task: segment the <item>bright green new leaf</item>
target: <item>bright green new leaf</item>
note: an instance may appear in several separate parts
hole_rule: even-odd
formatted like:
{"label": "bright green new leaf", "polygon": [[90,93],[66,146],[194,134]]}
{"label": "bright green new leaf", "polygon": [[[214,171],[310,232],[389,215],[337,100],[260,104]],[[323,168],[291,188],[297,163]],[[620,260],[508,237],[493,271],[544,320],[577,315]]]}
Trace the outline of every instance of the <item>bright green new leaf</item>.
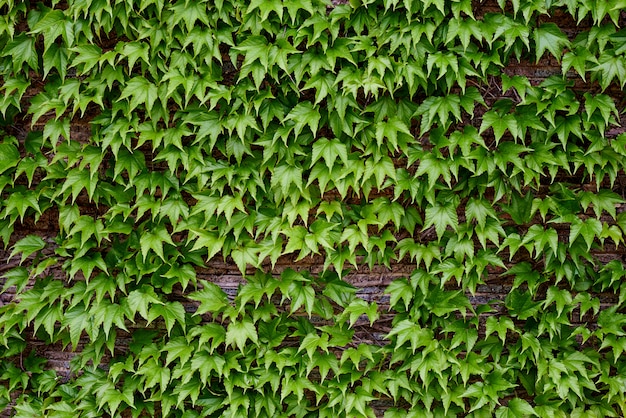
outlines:
{"label": "bright green new leaf", "polygon": [[131,112],[141,105],[143,105],[148,115],[151,114],[156,101],[159,97],[158,86],[152,83],[142,76],[136,76],[126,83],[126,85],[123,89],[121,94],[119,100],[130,98],[129,107],[129,112]]}
{"label": "bright green new leaf", "polygon": [[26,237],[21,239],[14,244],[13,249],[10,255],[9,254],[9,259],[18,254],[21,254],[21,259],[20,264],[24,263],[24,260],[34,253],[44,249],[46,245],[42,238],[38,236],[34,235],[29,235]]}
{"label": "bright green new leaf", "polygon": [[426,210],[424,227],[424,231],[433,225],[440,241],[444,233],[449,226],[452,230],[456,231],[458,226],[458,218],[454,201],[443,203],[437,202],[433,205],[429,205]]}
{"label": "bright green new leaf", "polygon": [[573,246],[575,241],[578,236],[582,236],[587,246],[587,250],[589,251],[594,241],[597,237],[599,238],[602,232],[602,223],[600,220],[593,218],[589,218],[583,221],[577,218],[571,225],[570,229],[569,240],[570,246]]}
{"label": "bright green new leaf", "polygon": [[150,231],[144,231],[141,237],[140,243],[142,256],[145,261],[150,250],[154,251],[164,262],[165,258],[163,248],[163,244],[175,245],[169,233],[164,226],[151,229]]}
{"label": "bright green new leaf", "polygon": [[338,157],[340,158],[344,165],[349,165],[348,156],[348,150],[347,146],[336,138],[329,140],[325,138],[320,138],[315,141],[312,148],[312,154],[310,168],[321,158],[323,158],[328,169],[332,170],[334,164]]}
{"label": "bright green new leaf", "polygon": [[536,54],[536,62],[539,62],[546,49],[556,58],[560,60],[565,49],[569,49],[571,45],[567,37],[555,23],[544,23],[533,31],[533,38],[535,42]]}
{"label": "bright green new leaf", "polygon": [[247,319],[240,321],[234,321],[229,324],[227,328],[225,342],[226,346],[236,346],[243,353],[246,346],[246,342],[249,340],[256,345],[258,342],[258,336],[257,331],[253,323]]}

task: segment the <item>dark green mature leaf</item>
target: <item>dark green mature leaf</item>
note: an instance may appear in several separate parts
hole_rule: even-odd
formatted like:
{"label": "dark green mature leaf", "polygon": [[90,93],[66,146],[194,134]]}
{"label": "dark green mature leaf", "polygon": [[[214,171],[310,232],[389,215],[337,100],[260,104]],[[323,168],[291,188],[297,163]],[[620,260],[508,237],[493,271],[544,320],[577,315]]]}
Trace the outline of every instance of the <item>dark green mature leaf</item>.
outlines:
{"label": "dark green mature leaf", "polygon": [[11,58],[14,73],[20,73],[25,62],[31,70],[37,71],[39,67],[38,55],[35,46],[35,38],[24,33],[20,33],[20,34],[5,44],[1,52],[1,56]]}

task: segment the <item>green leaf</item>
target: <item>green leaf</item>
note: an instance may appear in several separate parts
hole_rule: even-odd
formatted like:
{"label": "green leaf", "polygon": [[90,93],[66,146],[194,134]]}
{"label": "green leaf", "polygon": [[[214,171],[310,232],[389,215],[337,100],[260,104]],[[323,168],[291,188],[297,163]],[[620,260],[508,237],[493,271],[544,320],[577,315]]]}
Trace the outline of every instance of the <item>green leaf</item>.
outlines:
{"label": "green leaf", "polygon": [[191,369],[199,371],[201,382],[206,385],[212,374],[218,377],[222,376],[226,362],[223,357],[217,354],[211,354],[205,351],[197,351],[193,356],[191,363]]}
{"label": "green leaf", "polygon": [[315,331],[306,335],[303,339],[298,350],[299,354],[302,350],[306,350],[308,356],[310,361],[312,361],[314,355],[317,351],[318,348],[328,353],[329,334],[324,332],[319,336]]}
{"label": "green leaf", "polygon": [[614,100],[610,96],[603,94],[592,95],[588,92],[584,94],[585,102],[585,111],[587,115],[587,121],[589,122],[596,109],[601,114],[607,127],[610,123],[613,115],[619,119],[619,113],[617,110]]}
{"label": "green leaf", "polygon": [[603,91],[607,89],[616,77],[619,85],[622,89],[626,83],[626,59],[622,56],[616,56],[612,53],[607,51],[599,56],[597,65],[593,66],[590,70],[594,75],[593,79],[600,79],[600,85]]}
{"label": "green leaf", "polygon": [[409,341],[412,352],[414,353],[421,347],[426,347],[433,341],[434,337],[433,331],[428,328],[423,328],[419,325],[409,320],[403,320],[393,327],[393,328],[386,338],[390,339],[396,335],[395,347],[398,348]]}
{"label": "green leaf", "polygon": [[561,65],[562,69],[562,73],[565,74],[572,68],[577,72],[584,81],[586,81],[586,73],[589,63],[597,63],[595,56],[586,48],[579,47],[572,51],[568,51],[563,57],[562,63]]}
{"label": "green leaf", "polygon": [[525,320],[538,314],[542,303],[533,301],[531,293],[527,291],[522,291],[518,289],[514,289],[508,294],[505,301],[505,305],[511,315],[521,320]]}
{"label": "green leaf", "polygon": [[258,336],[257,331],[252,321],[248,319],[245,319],[241,321],[234,321],[229,324],[227,328],[225,342],[227,346],[236,346],[243,353],[246,346],[246,342],[249,340],[256,345],[258,342]]}
{"label": "green leaf", "polygon": [[521,225],[529,223],[532,218],[532,213],[533,195],[529,192],[524,196],[522,196],[514,192],[510,196],[510,204],[502,209],[511,216],[511,218],[516,224]]}
{"label": "green leaf", "polygon": [[481,134],[490,127],[493,129],[496,143],[498,143],[508,129],[513,138],[519,138],[519,129],[516,117],[512,114],[501,114],[498,111],[490,110],[483,115],[483,117],[479,132]]}
{"label": "green leaf", "polygon": [[184,329],[185,323],[185,310],[183,305],[177,301],[172,302],[167,302],[163,304],[156,305],[152,305],[148,313],[148,324],[161,317],[165,323],[167,331],[169,336],[174,325],[177,323]]}
{"label": "green leaf", "polygon": [[0,174],[4,172],[13,167],[17,166],[20,161],[20,154],[16,146],[12,144],[8,143],[0,143]]}
{"label": "green leaf", "polygon": [[[461,121],[461,100],[459,96],[454,94],[450,94],[442,97],[438,97],[432,96],[427,98],[419,107],[416,113],[422,116],[420,128],[421,135],[423,135],[430,130],[433,123],[437,122],[440,127],[446,128],[452,123],[452,119],[448,115],[452,114],[457,121]],[[410,133],[407,128],[407,133]]]}
{"label": "green leaf", "polygon": [[190,360],[191,356],[196,349],[193,345],[189,343],[185,337],[177,337],[172,339],[165,345],[161,351],[167,353],[165,362],[165,366],[167,366],[175,360],[179,360],[175,363],[178,365],[183,366]]}
{"label": "green leaf", "polygon": [[481,199],[474,198],[470,198],[465,208],[466,216],[467,221],[476,220],[479,226],[484,227],[488,216],[498,221],[498,218],[495,209],[489,203],[486,199],[480,198]]}
{"label": "green leaf", "polygon": [[159,298],[155,292],[153,287],[149,285],[143,285],[140,289],[136,289],[130,292],[127,297],[128,304],[133,314],[137,312],[146,320],[149,320],[149,307],[154,304],[161,305],[165,304]]}
{"label": "green leaf", "polygon": [[443,158],[439,158],[433,153],[429,153],[422,158],[416,173],[416,177],[427,173],[428,179],[428,185],[430,190],[432,190],[442,178],[450,186],[452,180],[449,161]]}
{"label": "green leaf", "polygon": [[280,1],[272,0],[268,1],[264,0],[251,0],[246,11],[247,14],[251,13],[252,10],[258,9],[261,15],[261,20],[265,21],[269,19],[268,18],[271,12],[275,12],[282,22],[283,16],[283,3]]}
{"label": "green leaf", "polygon": [[306,100],[297,104],[287,115],[282,122],[291,121],[295,124],[294,131],[295,136],[298,137],[305,126],[309,126],[311,132],[315,135],[317,134],[318,128],[320,122],[321,116],[318,108]]}
{"label": "green leaf", "polygon": [[442,204],[438,201],[427,207],[425,215],[425,222],[423,230],[425,230],[434,225],[439,241],[442,238],[444,233],[449,226],[452,230],[456,231],[459,225],[455,202],[453,200]]}
{"label": "green leaf", "polygon": [[292,282],[289,286],[286,294],[291,300],[290,314],[296,312],[300,307],[304,306],[306,312],[310,317],[313,312],[315,301],[315,291],[311,286],[297,282]]}
{"label": "green leaf", "polygon": [[70,51],[78,54],[72,58],[72,63],[71,67],[76,67],[83,63],[82,68],[79,68],[80,74],[85,74],[98,65],[99,61],[102,56],[102,49],[96,45],[90,44],[82,44],[69,49]]}
{"label": "green leaf", "polygon": [[509,401],[507,405],[499,408],[496,412],[496,418],[522,418],[532,416],[538,416],[533,407],[525,400],[518,398],[514,398]]}
{"label": "green leaf", "polygon": [[141,237],[140,243],[143,260],[145,261],[150,250],[154,251],[164,262],[165,258],[163,250],[163,243],[175,245],[169,233],[165,227],[157,227],[152,229],[149,231],[144,231]]}
{"label": "green leaf", "polygon": [[303,171],[300,167],[283,164],[275,167],[271,182],[273,188],[279,187],[283,197],[285,198],[290,195],[289,193],[293,183],[302,194],[303,191],[303,186],[302,179]]}
{"label": "green leaf", "polygon": [[2,293],[6,292],[11,286],[15,286],[15,293],[18,294],[22,292],[28,283],[30,276],[28,269],[24,267],[17,267],[8,271],[2,276],[5,280],[2,289]]}
{"label": "green leaf", "polygon": [[319,138],[314,143],[312,149],[312,154],[310,168],[321,158],[323,158],[328,169],[332,170],[334,164],[338,156],[345,166],[349,164],[348,157],[348,150],[346,144],[341,143],[336,137],[331,140],[324,138]]}
{"label": "green leaf", "polygon": [[23,238],[16,242],[10,255],[9,254],[9,259],[18,254],[22,254],[20,264],[24,262],[24,260],[34,253],[42,250],[46,245],[42,238],[38,236],[34,235],[28,235],[27,237]]}
{"label": "green leaf", "polygon": [[506,338],[507,334],[507,330],[515,331],[515,327],[513,322],[510,318],[506,317],[502,317],[498,318],[494,316],[487,317],[485,328],[486,326],[486,336],[488,336],[495,332],[498,336],[504,345]]}
{"label": "green leaf", "polygon": [[128,111],[131,112],[141,105],[143,105],[148,115],[151,115],[155,102],[159,98],[158,87],[142,76],[135,76],[129,81],[128,81],[123,89],[118,101],[130,98],[129,107]]}
{"label": "green leaf", "polygon": [[23,63],[26,63],[31,70],[37,71],[38,69],[39,56],[35,47],[35,37],[27,35],[24,31],[5,44],[4,48],[1,53],[3,57],[9,57],[13,67],[13,72],[18,74],[22,72]]}
{"label": "green leaf", "polygon": [[567,37],[555,23],[544,23],[533,31],[533,38],[535,42],[536,57],[537,64],[547,49],[559,61],[565,49],[570,49],[571,45]]}
{"label": "green leaf", "polygon": [[589,218],[583,221],[577,218],[571,225],[569,239],[570,247],[573,246],[575,241],[578,236],[582,236],[587,246],[587,251],[589,251],[596,237],[599,238],[602,232],[602,222],[594,218]]}

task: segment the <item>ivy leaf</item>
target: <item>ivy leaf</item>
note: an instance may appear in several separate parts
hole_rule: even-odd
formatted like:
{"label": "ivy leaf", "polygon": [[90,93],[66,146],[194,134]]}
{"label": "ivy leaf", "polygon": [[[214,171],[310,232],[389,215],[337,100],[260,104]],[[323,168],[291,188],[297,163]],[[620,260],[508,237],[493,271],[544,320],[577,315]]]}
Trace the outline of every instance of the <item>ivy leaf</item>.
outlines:
{"label": "ivy leaf", "polygon": [[562,63],[561,65],[563,74],[567,73],[572,67],[580,76],[586,82],[586,74],[588,63],[597,63],[595,56],[586,48],[579,47],[572,51],[568,51],[563,57]]}
{"label": "ivy leaf", "polygon": [[532,220],[532,213],[533,197],[532,193],[529,192],[523,197],[516,193],[512,193],[510,196],[510,202],[508,206],[503,207],[503,210],[511,216],[511,218],[516,224],[521,225],[526,224]]}
{"label": "ivy leaf", "polygon": [[622,89],[626,83],[626,59],[622,56],[617,56],[613,53],[608,51],[599,56],[598,60],[598,64],[590,69],[591,73],[595,73],[593,79],[600,78],[600,85],[603,91],[606,90],[616,77]]}
{"label": "ivy leaf", "polygon": [[451,179],[450,165],[448,161],[442,158],[438,158],[434,153],[429,153],[422,158],[416,173],[416,177],[427,173],[428,179],[428,185],[431,190],[436,186],[441,177],[450,186],[452,178]]}
{"label": "ivy leaf", "polygon": [[479,132],[481,134],[490,127],[493,129],[495,138],[497,144],[507,130],[515,138],[519,138],[519,129],[516,117],[512,114],[505,114],[503,115],[499,112],[492,110],[488,110],[483,116],[483,117]]}
{"label": "ivy leaf", "polygon": [[564,49],[570,49],[571,45],[567,37],[555,23],[545,23],[534,30],[533,35],[536,51],[536,63],[538,63],[546,50],[549,50],[552,55],[559,60],[561,59]]}
{"label": "ivy leaf", "polygon": [[167,353],[165,362],[165,366],[167,366],[175,360],[178,359],[177,364],[183,366],[188,362],[195,349],[194,345],[190,344],[185,337],[177,337],[172,339],[163,347],[162,352]]}
{"label": "ivy leaf", "polygon": [[35,22],[29,22],[32,32],[36,34],[42,33],[44,36],[44,55],[60,35],[69,47],[74,43],[75,35],[72,22],[67,19],[61,10],[56,10],[50,9]]}
{"label": "ivy leaf", "polygon": [[200,305],[194,314],[195,315],[201,315],[208,312],[214,314],[220,312],[229,305],[228,297],[220,287],[210,282],[202,281],[203,289],[190,293],[188,298],[200,302]]}
{"label": "ivy leaf", "polygon": [[389,140],[390,149],[398,150],[398,136],[399,134],[412,139],[413,137],[407,125],[401,120],[396,117],[392,117],[385,121],[381,121],[376,124],[376,131],[375,135],[378,146],[382,148],[385,139]]}
{"label": "ivy leaf", "polygon": [[17,166],[20,161],[20,154],[16,146],[12,144],[8,143],[0,143],[0,174],[9,169]]}
{"label": "ivy leaf", "polygon": [[145,261],[150,250],[153,250],[164,262],[165,260],[163,249],[163,244],[166,243],[171,245],[175,245],[169,233],[165,227],[158,227],[148,231],[144,231],[141,237],[140,244],[143,260]]}
{"label": "ivy leaf", "polygon": [[511,315],[521,320],[525,320],[538,314],[542,303],[533,301],[531,293],[528,291],[522,291],[518,289],[513,289],[507,296],[505,300],[505,305]]}
{"label": "ivy leaf", "polygon": [[300,307],[304,306],[306,312],[310,317],[313,312],[315,301],[315,290],[310,286],[295,281],[290,284],[286,295],[291,299],[291,304],[290,313],[296,312]]}
{"label": "ivy leaf", "polygon": [[519,418],[533,416],[538,416],[533,407],[525,400],[519,398],[515,398],[510,400],[506,406],[500,407],[496,412],[496,418]]}
{"label": "ivy leaf", "polygon": [[576,220],[571,224],[570,229],[569,242],[571,247],[578,236],[582,236],[587,246],[587,251],[589,251],[596,237],[600,237],[602,230],[602,223],[600,220],[593,218],[589,218],[583,221],[576,217]]}
{"label": "ivy leaf", "polygon": [[485,328],[486,327],[485,335],[488,336],[495,332],[498,336],[504,345],[506,338],[507,330],[515,331],[515,327],[513,321],[508,317],[502,317],[498,318],[494,316],[487,317]]}
{"label": "ivy leaf", "polygon": [[159,298],[155,292],[153,287],[149,285],[142,285],[141,287],[130,292],[127,297],[128,304],[133,312],[133,317],[137,311],[145,320],[149,320],[149,310],[150,306],[155,304],[160,305],[165,304]]}
{"label": "ivy leaf", "polygon": [[282,122],[289,121],[295,122],[294,133],[297,138],[302,131],[303,128],[308,125],[314,135],[317,133],[321,117],[318,107],[313,105],[310,102],[306,101],[297,104],[287,115]]}
{"label": "ivy leaf", "polygon": [[126,99],[130,97],[129,112],[131,112],[141,105],[144,105],[148,115],[151,115],[152,109],[159,96],[158,87],[142,76],[136,76],[127,82],[118,101]]}
{"label": "ivy leaf", "polygon": [[34,253],[39,251],[43,249],[46,245],[42,238],[38,236],[34,235],[28,235],[27,237],[23,238],[16,242],[10,255],[9,256],[10,260],[14,255],[21,254],[21,259],[20,264],[24,262],[24,260]]}
{"label": "ivy leaf", "polygon": [[323,158],[328,169],[332,170],[334,164],[338,156],[345,166],[349,164],[348,157],[348,151],[347,146],[336,138],[329,140],[325,138],[320,138],[315,141],[312,148],[312,154],[310,168],[321,158]]}
{"label": "ivy leaf", "polygon": [[[2,289],[2,293],[6,292],[11,286],[15,286],[15,290],[16,294],[21,293],[28,283],[30,277],[29,270],[24,267],[17,267],[8,271],[2,276],[4,279],[4,283]],[[23,259],[25,258],[23,254]]]}
{"label": "ivy leaf", "polygon": [[290,196],[290,188],[293,183],[302,194],[303,191],[302,176],[303,172],[302,168],[295,166],[284,164],[275,167],[271,182],[273,188],[279,186],[283,197]]}
{"label": "ivy leaf", "polygon": [[612,114],[619,118],[619,113],[613,100],[610,96],[603,94],[599,94],[593,95],[588,92],[584,94],[585,102],[585,111],[587,115],[587,121],[589,122],[596,109],[601,114],[607,127],[609,125]]}
{"label": "ivy leaf", "polygon": [[523,102],[526,96],[527,90],[531,88],[531,84],[527,77],[518,75],[515,75],[511,77],[504,73],[501,75],[502,83],[502,91],[505,92],[513,87],[520,97]]}
{"label": "ivy leaf", "polygon": [[476,220],[479,226],[484,227],[488,216],[498,221],[497,215],[494,209],[485,198],[471,198],[466,205],[465,211],[466,213],[466,217],[467,221]]}
{"label": "ivy leaf", "polygon": [[405,311],[408,311],[411,303],[414,297],[414,289],[410,282],[405,278],[400,278],[402,279],[397,279],[391,282],[389,286],[386,288],[385,293],[390,295],[390,308],[394,308],[398,306],[398,302],[402,299]]}
{"label": "ivy leaf", "polygon": [[157,318],[162,317],[165,323],[167,331],[169,336],[174,325],[177,323],[184,329],[185,323],[185,310],[183,305],[177,301],[172,302],[167,302],[163,304],[152,304],[148,313],[148,324],[152,322]]}
{"label": "ivy leaf", "polygon": [[261,20],[264,21],[268,20],[269,15],[272,11],[276,13],[282,22],[283,16],[283,4],[281,1],[273,0],[265,1],[267,0],[251,0],[248,6],[246,13],[249,14],[253,10],[258,9],[261,15]]}
{"label": "ivy leaf", "polygon": [[395,344],[395,347],[399,347],[409,341],[412,352],[415,353],[419,347],[426,347],[433,341],[434,337],[433,331],[428,328],[423,328],[419,325],[409,320],[403,320],[393,327],[393,328],[386,338],[390,340],[393,336],[397,337]]}
{"label": "ivy leaf", "polygon": [[74,47],[69,50],[77,54],[72,59],[72,63],[71,67],[76,67],[83,63],[82,68],[80,70],[80,74],[84,74],[90,71],[94,67],[98,64],[102,56],[102,49],[96,45],[92,44],[82,44]]}
{"label": "ivy leaf", "polygon": [[191,363],[191,369],[199,371],[201,382],[206,385],[212,373],[216,372],[218,376],[222,376],[226,362],[223,357],[215,353],[213,354],[206,351],[197,351],[193,356]]}
{"label": "ivy leaf", "polygon": [[[452,118],[448,118],[449,114],[453,115],[457,121],[461,121],[461,100],[459,96],[455,94],[448,94],[448,95],[441,97],[430,96],[419,107],[416,113],[422,116],[420,130],[422,135],[429,131],[434,122],[438,122],[439,126],[446,128],[452,123]],[[436,115],[438,119],[434,119]]]}
{"label": "ivy leaf", "polygon": [[443,203],[438,201],[426,208],[424,230],[434,225],[439,241],[441,239],[447,227],[451,227],[455,232],[458,227],[458,218],[454,201]]}
{"label": "ivy leaf", "polygon": [[451,70],[455,75],[459,76],[459,65],[457,56],[450,52],[439,51],[434,53],[428,54],[427,63],[427,68],[429,77],[434,67],[439,67],[439,73],[436,79],[441,79],[445,75]]}
{"label": "ivy leaf", "polygon": [[13,66],[13,71],[18,74],[22,72],[22,67],[25,62],[31,70],[38,71],[38,54],[35,47],[35,37],[30,36],[23,32],[5,44],[1,54],[4,57],[10,57],[10,61]]}
{"label": "ivy leaf", "polygon": [[312,361],[314,355],[317,351],[318,348],[324,350],[327,354],[328,352],[329,334],[324,332],[320,336],[315,332],[311,332],[305,336],[300,345],[298,352],[299,354],[302,350],[306,350],[310,361]]}
{"label": "ivy leaf", "polygon": [[248,319],[245,319],[241,321],[234,321],[229,324],[227,328],[225,343],[228,346],[235,346],[243,353],[247,341],[249,340],[255,344],[258,344],[258,336],[257,331],[252,321]]}

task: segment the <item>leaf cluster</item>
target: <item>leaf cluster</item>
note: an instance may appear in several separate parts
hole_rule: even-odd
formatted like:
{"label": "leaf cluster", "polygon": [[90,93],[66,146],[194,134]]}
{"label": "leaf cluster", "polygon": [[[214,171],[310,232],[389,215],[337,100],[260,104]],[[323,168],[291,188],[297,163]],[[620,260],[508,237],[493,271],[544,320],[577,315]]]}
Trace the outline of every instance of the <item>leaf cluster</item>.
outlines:
{"label": "leaf cluster", "polygon": [[[199,0],[78,0],[43,2],[0,0],[0,238],[11,266],[2,272],[2,291],[9,301],[0,307],[0,402],[18,417],[139,416],[373,417],[382,401],[385,417],[624,416],[626,270],[620,257],[626,231],[623,183],[626,160],[626,136],[620,129],[626,71],[624,1],[605,3],[587,0],[497,1],[485,13],[479,2],[468,0],[354,0],[337,6],[321,0]],[[76,353],[65,378],[47,365],[30,343],[35,340]],[[351,270],[390,271],[384,294],[373,298],[351,283]],[[238,272],[239,288],[227,293],[214,273],[220,264]],[[548,63],[550,74],[538,80],[514,71]],[[411,274],[395,274],[407,265]]]}

